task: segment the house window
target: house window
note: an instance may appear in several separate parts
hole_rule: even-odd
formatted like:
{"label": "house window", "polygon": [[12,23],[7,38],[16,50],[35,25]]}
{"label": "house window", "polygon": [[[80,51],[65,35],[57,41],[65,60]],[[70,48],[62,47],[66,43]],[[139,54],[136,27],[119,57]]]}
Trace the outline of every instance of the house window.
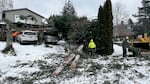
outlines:
{"label": "house window", "polygon": [[24,23],[25,23],[25,19],[21,19],[20,16],[21,15],[15,15],[15,23],[19,22]]}

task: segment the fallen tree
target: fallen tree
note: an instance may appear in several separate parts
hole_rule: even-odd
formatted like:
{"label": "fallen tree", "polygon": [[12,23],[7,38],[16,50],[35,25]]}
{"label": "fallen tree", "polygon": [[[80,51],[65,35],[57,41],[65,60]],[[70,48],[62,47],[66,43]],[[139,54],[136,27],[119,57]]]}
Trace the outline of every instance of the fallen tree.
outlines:
{"label": "fallen tree", "polygon": [[[71,64],[70,66],[71,70],[75,71],[76,66],[78,59],[79,61],[80,55],[78,54],[73,52],[72,51],[64,61],[65,62],[61,63],[59,67],[57,68],[56,69],[52,74],[52,75],[50,76],[55,77],[65,68],[63,67],[67,66],[70,62]],[[83,45],[79,45],[75,51],[76,52],[81,52],[84,46]],[[71,62],[72,62],[73,63],[71,63]]]}
{"label": "fallen tree", "polygon": [[80,55],[76,55],[74,60],[72,62],[70,66],[70,69],[73,71],[75,71],[77,64],[80,58]]}

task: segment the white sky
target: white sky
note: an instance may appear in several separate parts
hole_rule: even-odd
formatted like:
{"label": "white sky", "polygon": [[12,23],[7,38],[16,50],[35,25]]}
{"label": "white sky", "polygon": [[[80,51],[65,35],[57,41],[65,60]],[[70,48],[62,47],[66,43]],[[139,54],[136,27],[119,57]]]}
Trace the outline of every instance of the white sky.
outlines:
{"label": "white sky", "polygon": [[[34,11],[47,18],[51,15],[55,14],[59,14],[61,13],[66,0],[13,0],[14,4],[14,8],[28,8],[32,10],[33,11]],[[92,18],[96,16],[97,16],[98,9],[101,3],[101,6],[105,0],[72,0],[73,4],[78,16],[89,16],[87,17]],[[119,1],[122,5],[124,9],[127,13],[128,15],[132,16],[132,14],[136,14],[138,10],[138,8],[136,8],[141,6],[141,1],[143,0],[112,0],[112,5],[113,7],[115,3]]]}

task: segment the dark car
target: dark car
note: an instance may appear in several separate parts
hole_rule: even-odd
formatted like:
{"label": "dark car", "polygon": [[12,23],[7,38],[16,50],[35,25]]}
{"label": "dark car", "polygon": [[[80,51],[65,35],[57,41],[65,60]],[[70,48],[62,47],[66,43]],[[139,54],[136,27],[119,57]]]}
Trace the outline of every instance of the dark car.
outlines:
{"label": "dark car", "polygon": [[46,44],[49,43],[53,44],[57,44],[57,43],[59,39],[58,40],[57,32],[53,31],[49,32],[44,32],[44,40]]}

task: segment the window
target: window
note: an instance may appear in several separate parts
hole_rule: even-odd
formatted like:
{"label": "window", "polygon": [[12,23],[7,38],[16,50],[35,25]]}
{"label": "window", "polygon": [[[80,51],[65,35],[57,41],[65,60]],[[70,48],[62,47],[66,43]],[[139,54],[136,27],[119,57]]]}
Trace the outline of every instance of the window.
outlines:
{"label": "window", "polygon": [[17,23],[18,22],[25,23],[25,19],[21,19],[20,16],[21,15],[15,15],[15,22]]}
{"label": "window", "polygon": [[29,35],[36,35],[36,33],[34,32],[24,32],[24,34]]}

